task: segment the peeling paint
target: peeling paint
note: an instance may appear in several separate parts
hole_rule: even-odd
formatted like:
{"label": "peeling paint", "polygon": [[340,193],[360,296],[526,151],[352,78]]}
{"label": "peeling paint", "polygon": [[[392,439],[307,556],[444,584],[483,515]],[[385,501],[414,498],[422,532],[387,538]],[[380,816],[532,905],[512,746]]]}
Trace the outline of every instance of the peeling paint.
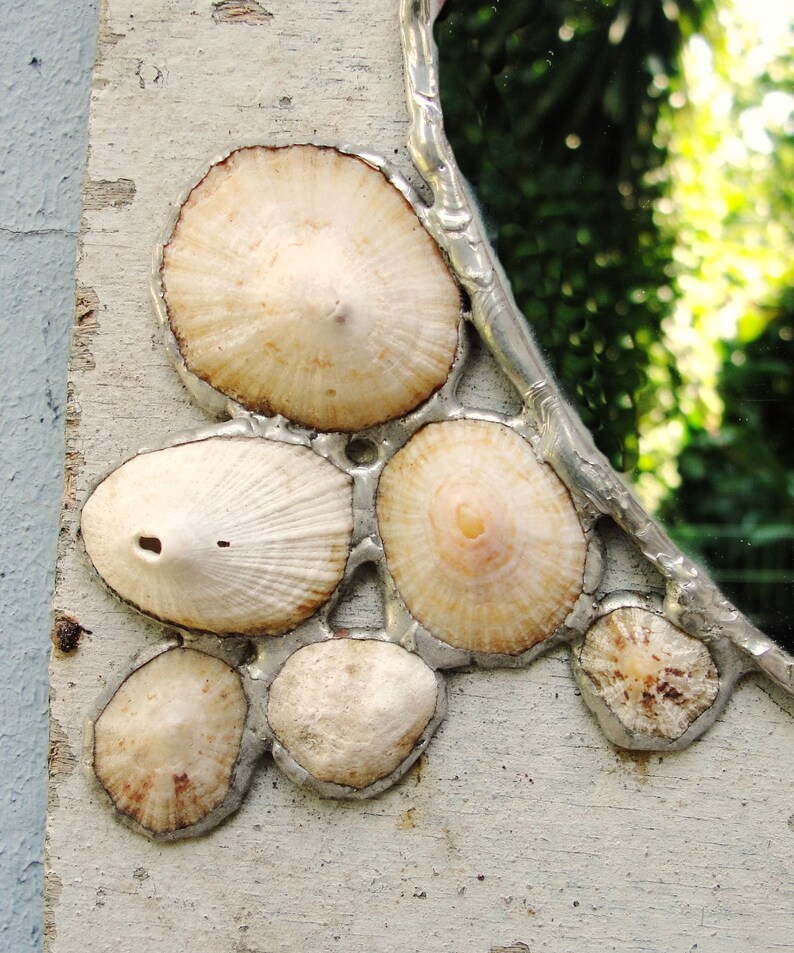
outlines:
{"label": "peeling paint", "polygon": [[128,206],[133,202],[136,192],[135,181],[126,177],[114,180],[87,180],[84,187],[83,204],[84,211],[93,211],[108,208],[122,208]]}
{"label": "peeling paint", "polygon": [[84,459],[77,433],[82,412],[82,408],[75,395],[76,393],[74,385],[71,381],[67,388],[66,423],[66,480],[65,505],[74,506],[76,501],[74,493],[76,478],[83,464]]}
{"label": "peeling paint", "polygon": [[[59,590],[62,580],[62,566],[65,555],[73,545],[78,508],[77,490],[79,477],[85,462],[81,439],[79,432],[82,409],[76,398],[76,386],[70,379],[67,383],[67,391],[64,430],[65,442],[64,475],[63,493],[61,507],[61,520],[57,542],[57,558],[55,570],[55,591]],[[75,331],[74,340],[78,337]]]}
{"label": "peeling paint", "polygon": [[109,51],[114,46],[124,38],[125,34],[115,32],[110,25],[109,19],[108,0],[100,0],[99,17],[99,26],[97,52],[97,63],[99,63]]}
{"label": "peeling paint", "polygon": [[74,518],[77,506],[77,482],[84,463],[84,458],[79,431],[82,408],[76,397],[77,388],[74,379],[75,373],[95,369],[95,361],[89,346],[90,339],[99,331],[98,313],[100,309],[100,301],[95,291],[88,286],[78,285],[75,294],[75,318],[72,343],[72,350],[67,387],[65,422],[65,455],[64,488],[62,504],[62,521],[59,542],[59,568],[63,551],[62,547],[71,539]]}
{"label": "peeling paint", "polygon": [[103,89],[109,84],[109,80],[101,76],[98,71],[103,64],[106,57],[115,45],[125,38],[125,34],[115,32],[110,25],[108,6],[108,0],[100,0],[99,9],[99,22],[95,66],[95,72],[91,82],[94,89]]}
{"label": "peeling paint", "polygon": [[266,23],[274,16],[255,0],[218,0],[213,4],[212,19],[218,23],[240,23],[255,26]]}
{"label": "peeling paint", "polygon": [[50,724],[50,741],[48,758],[50,777],[54,779],[69,775],[74,769],[77,763],[77,758],[68,742],[67,734],[58,721],[53,718]]}
{"label": "peeling paint", "polygon": [[90,339],[99,329],[97,315],[99,308],[99,300],[93,289],[79,285],[75,293],[75,320],[73,333],[71,365],[71,370],[93,370],[95,366],[95,361],[89,346]]}
{"label": "peeling paint", "polygon": [[61,897],[63,886],[61,878],[50,869],[45,873],[44,884],[44,938],[45,948],[50,947],[57,934],[55,911]]}

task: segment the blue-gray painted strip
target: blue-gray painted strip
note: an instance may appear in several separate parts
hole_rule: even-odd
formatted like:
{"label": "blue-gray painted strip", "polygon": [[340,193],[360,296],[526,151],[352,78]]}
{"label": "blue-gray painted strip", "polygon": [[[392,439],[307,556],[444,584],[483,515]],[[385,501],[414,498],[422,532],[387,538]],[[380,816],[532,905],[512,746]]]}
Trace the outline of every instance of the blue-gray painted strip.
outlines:
{"label": "blue-gray painted strip", "polygon": [[21,953],[41,950],[44,824],[46,777],[49,636],[56,542],[63,480],[63,438],[67,358],[74,305],[73,291],[82,180],[87,146],[88,99],[98,20],[97,0],[2,0],[2,32],[0,36],[0,377],[2,408],[0,419],[0,602],[4,614],[0,679],[0,952]]}

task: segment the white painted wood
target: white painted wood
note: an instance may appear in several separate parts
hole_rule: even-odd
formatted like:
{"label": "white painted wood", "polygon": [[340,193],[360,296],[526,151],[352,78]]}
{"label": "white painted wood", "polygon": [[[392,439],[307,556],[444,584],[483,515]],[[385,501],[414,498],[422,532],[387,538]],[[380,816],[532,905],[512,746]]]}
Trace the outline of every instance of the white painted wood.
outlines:
{"label": "white painted wood", "polygon": [[51,953],[174,953],[200,950],[209,953],[412,953],[485,953],[498,948],[577,953],[593,950],[716,953],[794,950],[794,707],[784,695],[762,680],[741,687],[718,724],[699,742],[678,755],[627,756],[612,749],[578,698],[563,650],[523,671],[474,672],[449,677],[449,714],[426,754],[399,786],[373,800],[356,803],[326,801],[297,789],[267,761],[239,813],[208,837],[171,845],[152,844],[117,823],[85,778],[79,763],[83,719],[104,687],[116,680],[132,655],[161,638],[162,628],[139,617],[103,590],[80,558],[74,539],[75,511],[95,477],[140,447],[205,422],[168,363],[148,294],[150,255],[174,198],[209,158],[239,142],[346,141],[392,157],[413,177],[403,147],[406,131],[395,0],[264,0],[264,7],[242,0],[215,14],[209,0],[107,0],[94,82],[86,206],[78,278],[80,293],[72,363],[67,493],[56,606],[90,630],[73,654],[55,652],[52,663],[52,760],[48,841],[47,945]]}

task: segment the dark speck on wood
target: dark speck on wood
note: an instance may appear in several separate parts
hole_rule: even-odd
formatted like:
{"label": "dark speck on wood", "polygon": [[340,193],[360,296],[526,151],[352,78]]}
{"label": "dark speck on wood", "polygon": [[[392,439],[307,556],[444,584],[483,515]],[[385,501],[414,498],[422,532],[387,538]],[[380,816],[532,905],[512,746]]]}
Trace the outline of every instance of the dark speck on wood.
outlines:
{"label": "dark speck on wood", "polygon": [[90,630],[85,629],[75,618],[64,613],[57,612],[55,618],[51,633],[52,642],[58,651],[67,654],[75,651],[78,647],[83,634],[91,634]]}

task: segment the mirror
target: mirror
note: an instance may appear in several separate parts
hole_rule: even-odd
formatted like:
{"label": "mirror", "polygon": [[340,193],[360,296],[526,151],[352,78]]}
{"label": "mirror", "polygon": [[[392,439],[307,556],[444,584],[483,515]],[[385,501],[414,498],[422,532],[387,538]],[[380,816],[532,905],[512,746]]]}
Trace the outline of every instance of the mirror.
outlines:
{"label": "mirror", "polygon": [[446,130],[462,169],[476,190],[491,236],[518,301],[564,388],[601,448],[684,550],[708,568],[727,595],[767,633],[792,649],[788,615],[794,598],[794,288],[794,97],[790,92],[794,69],[787,55],[792,35],[784,10],[766,2],[703,0],[510,0],[448,0],[436,25]]}

